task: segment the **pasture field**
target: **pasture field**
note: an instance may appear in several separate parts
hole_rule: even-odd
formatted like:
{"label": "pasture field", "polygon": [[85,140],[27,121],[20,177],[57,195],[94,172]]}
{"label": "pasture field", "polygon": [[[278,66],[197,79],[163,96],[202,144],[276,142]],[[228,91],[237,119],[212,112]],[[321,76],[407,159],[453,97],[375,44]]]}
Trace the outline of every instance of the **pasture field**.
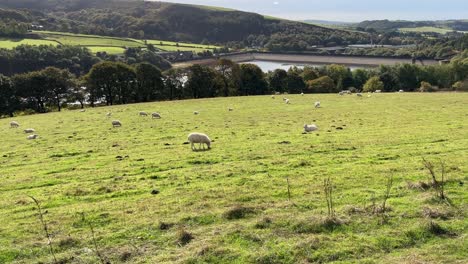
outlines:
{"label": "pasture field", "polygon": [[18,46],[23,45],[53,45],[55,46],[59,44],[55,41],[38,39],[18,39],[0,38],[0,48],[8,49],[12,49]]}
{"label": "pasture field", "polygon": [[65,34],[57,33],[47,33],[45,34],[40,34],[47,39],[56,41],[64,45],[94,46],[111,47],[134,47],[132,48],[141,47],[145,46],[141,43],[130,39],[96,36],[88,35],[90,36],[82,35]]}
{"label": "pasture field", "polygon": [[106,52],[107,54],[111,54],[115,55],[122,54],[125,52],[125,49],[120,47],[111,47],[93,46],[87,46],[87,48],[92,52],[90,53]]}
{"label": "pasture field", "polygon": [[[60,43],[68,45],[75,45],[88,46],[94,53],[94,50],[105,51],[112,54],[120,54],[124,52],[124,48],[129,47],[139,47],[143,48],[146,47],[144,41],[130,38],[121,38],[101,36],[55,32],[41,31],[35,31],[47,39],[54,40]],[[218,47],[217,46],[186,43],[180,43],[177,47],[177,42],[154,40],[147,40],[147,44],[154,44],[155,47],[163,51],[189,51],[200,52],[206,50],[211,50]]]}
{"label": "pasture field", "polygon": [[425,27],[406,28],[399,28],[399,31],[406,32],[420,32],[425,33],[423,32],[432,33],[446,34],[450,32],[453,32],[454,30],[446,28],[432,27],[427,26]]}
{"label": "pasture field", "polygon": [[[116,106],[19,117],[0,120],[0,217],[0,263],[52,263],[52,259],[36,208],[29,195],[39,200],[52,238],[53,251],[60,263],[99,263],[98,253],[112,263],[434,263],[466,263],[468,259],[467,227],[468,131],[468,93],[400,94],[392,93],[367,97],[328,95],[288,95],[292,105],[285,105],[280,97],[260,96],[178,101]],[[421,162],[423,157],[435,163],[437,174],[439,159],[446,162],[446,200],[437,199],[434,189],[421,184],[431,178]],[[195,131],[207,133],[214,142],[210,151],[193,152],[186,143],[188,134]],[[335,219],[328,218],[323,183],[326,178],[332,179]],[[384,214],[380,210],[386,188],[386,181],[391,175],[394,179]],[[163,118],[159,120],[138,116],[138,111],[160,112]],[[320,128],[318,132],[302,134],[304,123],[316,123]],[[27,140],[22,130],[32,127],[40,137],[36,140]],[[124,124],[121,128],[112,128],[111,123],[116,118]],[[19,121],[21,128],[8,128],[11,120]],[[315,110],[314,101],[321,101],[322,107]],[[112,118],[105,117],[107,112],[112,112]],[[287,179],[290,187],[289,201]]]}
{"label": "pasture field", "polygon": [[[126,48],[146,48],[144,41],[130,38],[122,38],[102,36],[67,33],[62,32],[40,31],[34,31],[35,34],[39,34],[43,39],[18,39],[0,38],[0,48],[11,49],[22,44],[33,45],[56,45],[60,44],[65,45],[70,45],[83,46],[89,48],[92,53],[102,52],[106,52],[110,54],[123,54]],[[219,47],[211,45],[207,45],[187,43],[180,42],[178,47],[177,42],[154,40],[147,40],[147,43],[152,44],[158,49],[162,51],[185,51],[202,52],[206,50],[212,50]]]}

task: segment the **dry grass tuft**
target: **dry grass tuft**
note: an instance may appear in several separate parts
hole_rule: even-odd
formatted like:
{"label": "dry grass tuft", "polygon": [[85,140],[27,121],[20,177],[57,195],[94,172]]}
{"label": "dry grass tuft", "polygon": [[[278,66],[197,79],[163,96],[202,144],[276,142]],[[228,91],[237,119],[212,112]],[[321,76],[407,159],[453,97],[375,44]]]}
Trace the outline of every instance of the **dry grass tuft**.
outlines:
{"label": "dry grass tuft", "polygon": [[424,207],[422,211],[422,215],[427,218],[434,219],[439,219],[446,220],[453,216],[453,213],[444,209],[440,208],[438,208],[432,207],[434,208],[428,207]]}
{"label": "dry grass tuft", "polygon": [[223,215],[223,217],[229,220],[233,220],[245,218],[247,215],[252,214],[255,212],[252,208],[245,207],[241,206],[236,206],[226,211]]}
{"label": "dry grass tuft", "polygon": [[177,235],[177,242],[180,246],[184,246],[191,242],[194,238],[194,236],[190,233],[182,228],[178,230]]}

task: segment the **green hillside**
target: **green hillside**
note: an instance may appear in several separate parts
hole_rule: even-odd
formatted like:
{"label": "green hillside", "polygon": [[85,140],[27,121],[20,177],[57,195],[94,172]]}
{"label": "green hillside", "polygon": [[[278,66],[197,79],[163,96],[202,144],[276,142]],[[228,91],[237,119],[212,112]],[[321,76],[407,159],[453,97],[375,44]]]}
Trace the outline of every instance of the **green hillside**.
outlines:
{"label": "green hillside", "polygon": [[[22,39],[4,38],[0,38],[0,48],[4,48],[11,49],[17,46],[25,44],[30,45],[60,45],[83,46],[89,48],[93,53],[100,52],[105,52],[109,54],[123,54],[126,48],[145,48],[147,47],[144,40],[140,40],[128,38],[121,38],[92,35],[65,33],[61,32],[41,31],[34,31],[33,34],[41,37],[41,39],[30,39],[26,38]],[[167,41],[155,40],[146,40],[146,44],[152,44],[161,51],[186,51],[201,52],[214,49],[219,47],[212,45],[205,45],[189,43],[179,43]]]}
{"label": "green hillside", "polygon": [[[261,46],[271,50],[310,50],[315,45],[333,45],[361,43],[368,40],[366,34],[326,28],[304,23],[268,17],[258,14],[221,8],[167,3],[156,1],[108,0],[73,0],[69,1],[49,0],[16,0],[14,1],[0,1],[0,8],[9,9],[9,16],[21,16],[25,22],[35,23],[50,31],[55,31],[139,39],[160,39],[178,42],[199,43],[226,46],[237,48]],[[12,10],[18,13],[13,15]]]}

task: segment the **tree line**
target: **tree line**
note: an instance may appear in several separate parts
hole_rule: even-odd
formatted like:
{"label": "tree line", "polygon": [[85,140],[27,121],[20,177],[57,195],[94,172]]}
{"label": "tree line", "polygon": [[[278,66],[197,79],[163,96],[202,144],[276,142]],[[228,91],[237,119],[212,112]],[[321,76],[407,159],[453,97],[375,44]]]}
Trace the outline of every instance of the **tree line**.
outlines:
{"label": "tree line", "polygon": [[280,69],[266,73],[254,64],[239,64],[222,58],[213,66],[196,65],[182,69],[170,69],[163,72],[155,65],[143,62],[131,65],[117,61],[102,61],[93,65],[85,75],[77,76],[65,68],[47,67],[41,70],[18,74],[8,77],[0,74],[0,115],[9,116],[22,111],[42,113],[55,110],[59,111],[65,106],[71,104],[96,106],[168,100],[192,99],[225,96],[240,96],[272,94],[276,92],[285,93],[334,93],[344,90],[371,92],[377,90],[388,92],[403,90],[408,91],[467,90],[468,68],[468,50],[445,65],[422,66],[410,64],[402,64],[391,66],[383,66],[373,69],[360,69],[352,70],[342,65],[330,65],[319,67],[291,68],[287,71]]}

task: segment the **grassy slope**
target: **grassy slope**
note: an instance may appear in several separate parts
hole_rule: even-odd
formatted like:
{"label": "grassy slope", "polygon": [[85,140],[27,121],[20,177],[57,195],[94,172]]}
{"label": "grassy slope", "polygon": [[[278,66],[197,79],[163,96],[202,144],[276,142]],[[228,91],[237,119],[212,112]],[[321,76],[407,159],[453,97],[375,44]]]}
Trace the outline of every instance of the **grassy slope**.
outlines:
{"label": "grassy slope", "polygon": [[399,31],[406,32],[425,32],[432,33],[432,32],[441,34],[445,34],[451,32],[453,32],[453,30],[449,29],[434,27],[417,27],[413,28],[399,28]]}
{"label": "grassy slope", "polygon": [[[43,40],[29,39],[16,40],[6,39],[0,39],[0,48],[6,48],[11,49],[22,44],[37,45],[49,45],[47,44],[55,45],[59,44],[68,45],[75,45],[86,46],[93,52],[100,52],[104,51],[111,54],[121,54],[124,52],[124,48],[129,47],[146,47],[143,41],[129,38],[118,38],[102,36],[67,33],[43,31],[35,31],[35,33],[40,35],[44,38]],[[218,46],[187,43],[179,43],[179,47],[177,47],[175,42],[156,40],[148,40],[148,43],[155,44],[155,47],[164,51],[175,51],[179,50],[184,51],[188,51],[201,52],[205,50],[212,50]],[[159,45],[162,41],[163,45]]]}
{"label": "grassy slope", "polygon": [[[5,139],[0,146],[0,214],[2,218],[0,229],[0,262],[25,263],[50,260],[36,213],[27,195],[33,195],[42,201],[59,259],[75,256],[72,263],[99,262],[92,251],[91,234],[79,214],[84,211],[93,224],[102,253],[118,264],[130,254],[132,263],[183,262],[278,263],[322,262],[397,263],[462,263],[468,258],[466,236],[468,225],[466,218],[468,129],[466,109],[468,94],[443,94],[379,94],[361,99],[354,96],[323,95],[289,96],[292,104],[287,106],[278,98],[274,100],[267,96],[197,100],[119,106],[91,109],[84,113],[72,111],[14,118],[22,125],[20,130],[8,128],[9,119],[0,120],[0,136]],[[427,180],[428,176],[421,164],[421,156],[433,160],[442,159],[447,162],[450,182],[447,186],[447,193],[454,206],[450,207],[434,199],[433,192],[407,189],[407,181]],[[369,206],[374,195],[380,203],[384,190],[385,176],[394,175],[395,181],[389,202],[391,210],[388,224],[379,224],[380,217],[367,214],[347,214],[345,208],[350,205],[360,207]],[[327,213],[322,191],[324,177],[332,177],[335,187],[334,194],[337,214],[349,223],[334,230],[317,230],[315,222]],[[453,213],[445,220],[435,220],[457,236],[435,236],[422,229],[427,220],[422,217],[423,207],[437,208]],[[207,132],[215,141],[210,152],[192,152],[185,143],[187,134],[194,131]],[[240,220],[226,220],[222,214],[236,205],[251,207],[255,212]],[[186,246],[179,246],[175,240],[180,225],[195,236],[194,240]],[[303,124],[312,122],[320,126],[320,132],[306,135],[301,134]],[[140,118],[137,114],[141,110],[162,112],[163,119]],[[122,128],[113,129],[104,114],[109,111],[124,124]],[[29,142],[21,129],[34,127],[41,138]],[[286,176],[291,182],[292,202],[287,201]],[[254,226],[266,217],[272,220],[263,229]],[[167,230],[159,230],[160,221],[177,225]],[[322,103],[322,109],[313,109],[313,103],[319,99]],[[152,189],[160,190],[160,195],[151,195]],[[236,108],[233,112],[226,111],[229,106]],[[336,130],[333,126],[343,126],[344,130]],[[200,111],[199,117],[192,114],[196,110]],[[291,144],[278,144],[284,140]]]}
{"label": "grassy slope", "polygon": [[11,49],[12,49],[17,46],[22,45],[57,45],[59,44],[55,41],[48,40],[32,39],[18,39],[0,38],[0,48]]}

